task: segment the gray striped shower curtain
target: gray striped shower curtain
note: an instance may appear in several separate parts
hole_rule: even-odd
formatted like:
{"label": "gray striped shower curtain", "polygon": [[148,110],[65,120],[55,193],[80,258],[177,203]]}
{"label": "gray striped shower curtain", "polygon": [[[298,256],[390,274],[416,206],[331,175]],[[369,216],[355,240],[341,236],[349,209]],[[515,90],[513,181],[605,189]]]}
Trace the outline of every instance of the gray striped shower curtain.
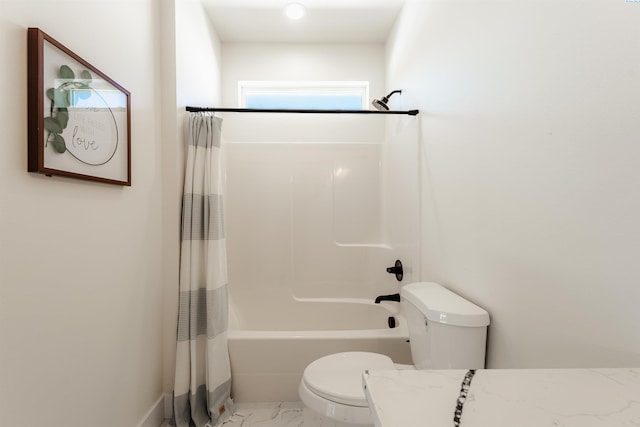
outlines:
{"label": "gray striped shower curtain", "polygon": [[227,343],[228,309],[226,246],[224,227],[221,161],[221,128],[222,120],[211,113],[189,113],[188,143],[183,200],[182,217],[178,318],[173,426],[182,427],[200,427],[213,426],[233,412],[233,403],[230,397],[231,377]]}

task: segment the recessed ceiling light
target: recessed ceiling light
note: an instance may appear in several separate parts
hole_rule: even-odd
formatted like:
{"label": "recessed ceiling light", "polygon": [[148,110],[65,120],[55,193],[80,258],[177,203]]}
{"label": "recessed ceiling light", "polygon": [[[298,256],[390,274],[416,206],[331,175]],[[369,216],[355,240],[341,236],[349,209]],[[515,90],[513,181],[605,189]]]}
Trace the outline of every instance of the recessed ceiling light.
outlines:
{"label": "recessed ceiling light", "polygon": [[305,8],[302,4],[296,3],[290,3],[285,6],[285,13],[288,18],[295,20],[302,18],[305,14]]}

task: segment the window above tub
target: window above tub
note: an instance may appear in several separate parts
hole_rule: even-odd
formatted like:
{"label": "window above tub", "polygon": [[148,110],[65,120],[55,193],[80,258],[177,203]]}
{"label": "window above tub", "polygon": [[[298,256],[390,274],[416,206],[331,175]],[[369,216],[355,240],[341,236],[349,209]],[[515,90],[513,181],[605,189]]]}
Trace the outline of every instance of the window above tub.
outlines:
{"label": "window above tub", "polygon": [[369,104],[369,81],[304,81],[298,82],[276,81],[238,81],[239,108],[308,109],[337,110],[352,110],[367,109]]}

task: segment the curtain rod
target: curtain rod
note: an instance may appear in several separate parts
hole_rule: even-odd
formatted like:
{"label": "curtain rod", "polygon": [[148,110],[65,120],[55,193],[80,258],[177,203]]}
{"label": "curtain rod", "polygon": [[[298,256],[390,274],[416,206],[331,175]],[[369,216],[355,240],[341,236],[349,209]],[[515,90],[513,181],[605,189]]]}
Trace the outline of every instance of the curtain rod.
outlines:
{"label": "curtain rod", "polygon": [[396,111],[362,110],[333,110],[311,109],[266,109],[244,108],[207,107],[196,107],[186,106],[186,112],[238,112],[267,113],[291,113],[324,114],[401,114],[414,116],[418,114],[419,110]]}

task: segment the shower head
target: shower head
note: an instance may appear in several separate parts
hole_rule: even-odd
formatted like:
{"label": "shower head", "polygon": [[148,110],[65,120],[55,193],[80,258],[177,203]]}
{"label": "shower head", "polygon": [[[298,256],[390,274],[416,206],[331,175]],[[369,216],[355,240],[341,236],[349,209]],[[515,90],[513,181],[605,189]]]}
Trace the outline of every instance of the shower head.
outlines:
{"label": "shower head", "polygon": [[383,100],[374,99],[372,102],[372,104],[375,108],[376,109],[382,111],[387,111],[390,109],[389,108],[385,100],[387,100],[388,99],[383,97]]}
{"label": "shower head", "polygon": [[372,105],[378,110],[383,111],[388,111],[389,109],[388,105],[389,99],[393,94],[403,92],[400,90],[394,90],[386,96],[382,97],[382,99],[381,100],[375,99],[372,101]]}

